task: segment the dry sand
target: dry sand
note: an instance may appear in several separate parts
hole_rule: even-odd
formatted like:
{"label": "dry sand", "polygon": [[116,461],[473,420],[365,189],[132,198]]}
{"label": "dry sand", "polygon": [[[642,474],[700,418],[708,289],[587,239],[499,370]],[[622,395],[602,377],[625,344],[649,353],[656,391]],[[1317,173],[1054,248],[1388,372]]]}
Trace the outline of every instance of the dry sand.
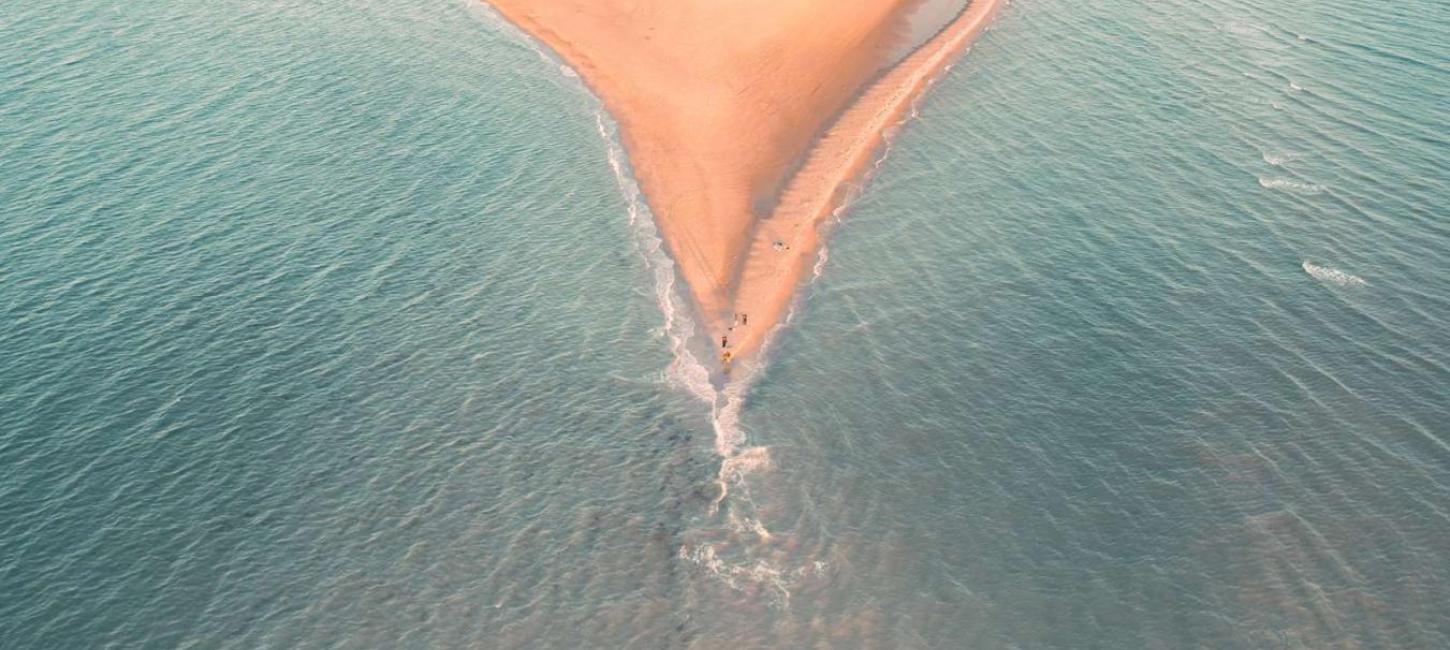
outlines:
{"label": "dry sand", "polygon": [[1004,0],[978,0],[927,43],[889,70],[882,69],[905,38],[905,17],[921,0],[559,0],[487,0],[505,17],[548,46],[577,71],[615,117],[633,169],[666,244],[688,286],[700,319],[722,359],[740,362],[752,357],[784,315],[818,251],[820,226],[844,200],[848,186],[862,174],[881,145],[884,131],[899,122],[929,81],[969,44]]}

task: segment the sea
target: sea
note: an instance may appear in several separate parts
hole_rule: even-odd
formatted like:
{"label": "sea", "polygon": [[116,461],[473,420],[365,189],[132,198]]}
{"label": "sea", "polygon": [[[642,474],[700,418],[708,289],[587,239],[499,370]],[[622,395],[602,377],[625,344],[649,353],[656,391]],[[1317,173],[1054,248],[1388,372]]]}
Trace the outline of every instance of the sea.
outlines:
{"label": "sea", "polygon": [[574,73],[471,0],[9,1],[0,2],[0,649],[485,648],[1441,649],[1450,647],[1450,6],[1442,0],[1330,3],[1314,0],[1014,0],[964,58],[939,76],[831,226],[827,249],[757,371],[721,387],[689,350],[697,328],[608,116]]}

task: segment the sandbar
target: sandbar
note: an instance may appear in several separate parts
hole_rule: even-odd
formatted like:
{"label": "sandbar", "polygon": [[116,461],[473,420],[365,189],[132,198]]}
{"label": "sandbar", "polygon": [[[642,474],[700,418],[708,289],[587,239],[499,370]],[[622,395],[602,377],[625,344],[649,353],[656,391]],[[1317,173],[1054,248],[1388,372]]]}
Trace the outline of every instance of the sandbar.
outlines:
{"label": "sandbar", "polygon": [[849,189],[872,162],[888,129],[898,124],[934,76],[965,50],[1005,0],[974,0],[916,50],[899,59],[911,14],[923,0],[715,0],[485,0],[505,18],[548,47],[578,73],[619,124],[622,143],[667,248],[687,286],[699,320],[725,369],[750,361],[785,314],[818,253],[821,226],[846,199]]}

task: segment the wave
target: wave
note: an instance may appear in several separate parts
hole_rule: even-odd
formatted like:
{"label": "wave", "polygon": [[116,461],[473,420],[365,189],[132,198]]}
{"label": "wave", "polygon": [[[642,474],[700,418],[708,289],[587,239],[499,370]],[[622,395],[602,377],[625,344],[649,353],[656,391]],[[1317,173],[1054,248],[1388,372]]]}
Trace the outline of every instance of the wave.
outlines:
{"label": "wave", "polygon": [[[758,586],[766,587],[775,606],[787,606],[792,587],[801,579],[823,572],[825,563],[816,561],[794,568],[766,558],[774,536],[756,514],[746,486],[747,476],[772,467],[769,447],[748,445],[748,434],[739,420],[747,395],[761,374],[762,362],[739,368],[732,380],[718,387],[711,371],[691,349],[697,342],[697,327],[673,259],[669,256],[647,203],[633,175],[619,135],[618,126],[595,97],[594,106],[597,130],[607,149],[607,158],[625,202],[634,238],[654,282],[654,296],[665,321],[659,331],[667,341],[673,357],[663,376],[668,385],[700,400],[710,408],[710,421],[714,436],[713,449],[720,462],[715,478],[716,494],[706,514],[711,523],[688,537],[710,537],[713,531],[724,531],[725,538],[681,544],[677,557],[701,568],[705,574],[740,592]],[[782,323],[772,331],[756,357],[763,360]]]}
{"label": "wave", "polygon": [[1302,267],[1306,273],[1317,280],[1341,286],[1349,286],[1353,285],[1364,286],[1369,285],[1364,279],[1331,267],[1317,265],[1308,261],[1303,261]]}
{"label": "wave", "polygon": [[[1298,153],[1288,152],[1276,154],[1267,152],[1262,152],[1262,157],[1265,163],[1274,166],[1281,166],[1287,163],[1297,160],[1299,157]],[[1261,177],[1260,181],[1261,185],[1265,182]]]}
{"label": "wave", "polygon": [[[794,578],[810,573],[803,569],[787,569],[763,559],[772,534],[753,513],[748,493],[738,506],[726,503],[734,488],[744,485],[745,476],[771,466],[769,448],[747,446],[747,435],[739,420],[747,393],[759,374],[759,364],[736,374],[734,380],[718,388],[710,370],[691,349],[697,342],[697,329],[673,259],[669,256],[653,216],[629,165],[617,125],[598,98],[586,86],[577,72],[484,3],[478,3],[481,14],[487,21],[531,48],[588,100],[595,116],[597,131],[606,148],[607,159],[625,203],[633,238],[653,281],[656,301],[664,320],[657,333],[667,341],[673,359],[663,373],[664,383],[708,404],[714,437],[713,450],[721,462],[716,476],[717,494],[706,513],[713,524],[693,531],[688,537],[710,537],[714,531],[727,531],[728,538],[707,542],[687,542],[680,547],[678,557],[697,565],[732,588],[743,589],[751,584],[770,586],[778,604],[786,604]],[[764,358],[769,338],[756,358]]]}
{"label": "wave", "polygon": [[[653,281],[656,301],[665,320],[658,333],[667,341],[673,358],[664,374],[665,383],[700,400],[709,407],[714,439],[713,450],[720,463],[715,479],[718,490],[705,515],[707,521],[689,531],[677,555],[732,588],[767,587],[779,606],[787,605],[792,587],[800,580],[823,574],[828,564],[814,557],[782,564],[778,538],[762,523],[750,494],[749,476],[771,469],[773,462],[769,447],[752,446],[739,418],[749,392],[761,376],[773,344],[794,318],[805,291],[801,291],[783,319],[772,327],[750,365],[738,367],[732,378],[720,384],[698,353],[703,351],[689,300],[654,218],[629,165],[617,124],[576,71],[494,11],[485,8],[485,16],[527,45],[558,70],[589,101],[595,115],[597,130],[606,147],[608,161],[625,202],[632,233]],[[836,224],[887,159],[900,128],[917,117],[926,92],[918,92],[902,117],[885,129],[874,163],[847,187],[846,196],[832,212],[830,221]],[[821,277],[830,253],[821,245],[808,285]],[[948,64],[924,80],[928,89],[952,68]]]}
{"label": "wave", "polygon": [[1225,32],[1233,35],[1242,36],[1258,36],[1264,34],[1265,30],[1261,26],[1241,21],[1234,20],[1227,22],[1220,27]]}
{"label": "wave", "polygon": [[1284,191],[1297,194],[1308,195],[1321,194],[1329,189],[1324,185],[1304,182],[1290,179],[1273,177],[1258,177],[1259,186],[1267,189]]}
{"label": "wave", "polygon": [[[748,477],[774,467],[769,447],[749,445],[749,436],[739,419],[749,393],[761,376],[782,331],[791,325],[809,291],[797,291],[784,317],[770,329],[750,364],[737,366],[735,374],[719,388],[711,380],[712,374],[689,349],[696,332],[686,302],[676,289],[676,273],[636,183],[624,161],[628,159],[612,121],[600,105],[597,115],[601,135],[609,144],[611,165],[630,204],[631,218],[641,236],[648,264],[655,270],[658,297],[675,357],[668,374],[671,382],[710,405],[715,451],[721,462],[716,476],[717,493],[707,512],[710,524],[695,529],[693,537],[680,547],[678,556],[734,590],[765,587],[775,606],[787,607],[792,589],[804,580],[824,575],[830,564],[815,557],[782,564],[778,537],[763,524],[750,494]],[[824,225],[827,230],[837,227],[870,181],[887,162],[900,131],[918,116],[929,90],[953,69],[948,63],[925,78],[923,91],[916,93],[901,116],[882,130],[881,142],[869,167],[845,185],[844,195]],[[806,287],[821,278],[829,258],[829,246],[821,243]],[[959,54],[965,57],[970,46]]]}
{"label": "wave", "polygon": [[711,373],[688,347],[695,336],[696,326],[689,314],[686,300],[681,296],[675,264],[668,254],[643,195],[628,166],[627,157],[618,137],[618,128],[601,106],[595,106],[596,127],[607,148],[607,158],[627,207],[628,220],[647,268],[653,277],[656,301],[665,320],[659,332],[668,340],[674,359],[664,373],[668,382],[703,401],[713,404],[718,401],[719,395],[711,380]]}
{"label": "wave", "polygon": [[678,555],[679,559],[695,564],[718,578],[733,589],[744,591],[759,584],[770,589],[776,603],[782,606],[788,605],[791,591],[801,580],[825,574],[829,567],[828,562],[816,560],[791,569],[785,569],[764,560],[744,563],[721,557],[714,546],[704,545],[689,549],[682,547]]}
{"label": "wave", "polygon": [[[755,587],[767,588],[776,606],[787,607],[792,590],[803,581],[825,575],[831,563],[812,557],[788,567],[765,556],[776,537],[755,515],[745,478],[750,474],[771,468],[774,464],[768,447],[747,445],[747,436],[739,421],[740,411],[750,390],[763,372],[773,346],[784,329],[791,325],[809,292],[802,290],[797,292],[785,315],[767,334],[751,366],[744,368],[720,391],[712,405],[712,420],[716,436],[716,452],[723,459],[717,477],[718,494],[708,513],[713,517],[724,517],[723,527],[715,532],[724,539],[684,544],[679,551],[679,559],[692,563],[731,588],[742,591]],[[824,224],[823,240],[838,225],[860,197],[864,189],[885,164],[902,129],[920,116],[920,107],[928,92],[920,92],[911,101],[905,114],[883,130],[881,144],[868,168],[844,187],[844,196]],[[829,260],[829,247],[822,241],[811,272],[804,284],[808,287],[820,279]],[[926,79],[925,88],[929,89],[952,70],[953,64],[947,64]],[[740,492],[728,505],[726,500],[733,492]]]}
{"label": "wave", "polygon": [[653,216],[629,165],[618,127],[599,99],[586,87],[579,73],[486,4],[477,2],[475,8],[491,24],[530,48],[574,85],[581,95],[587,98],[594,113],[597,131],[606,148],[607,160],[626,205],[628,221],[641,254],[654,282],[654,294],[664,321],[659,332],[668,342],[673,359],[664,372],[665,382],[710,405],[716,452],[723,459],[721,472],[722,496],[725,491],[724,477],[762,466],[757,462],[731,462],[744,445],[745,437],[738,420],[746,386],[736,386],[719,389],[713,384],[711,372],[691,350],[697,328],[680,287],[675,263],[667,252]]}

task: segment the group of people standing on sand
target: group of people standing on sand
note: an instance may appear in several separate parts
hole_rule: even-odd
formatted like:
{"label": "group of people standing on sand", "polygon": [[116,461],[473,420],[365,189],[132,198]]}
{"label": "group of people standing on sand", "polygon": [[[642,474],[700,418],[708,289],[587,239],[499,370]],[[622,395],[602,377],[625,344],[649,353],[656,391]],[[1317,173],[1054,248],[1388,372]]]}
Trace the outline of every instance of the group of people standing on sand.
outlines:
{"label": "group of people standing on sand", "polygon": [[727,370],[734,354],[729,350],[729,337],[728,332],[732,332],[737,327],[743,327],[748,325],[748,314],[741,313],[735,315],[731,326],[727,330],[727,335],[722,335],[721,342],[721,347],[725,350],[722,354],[722,361],[726,364]]}
{"label": "group of people standing on sand", "polygon": [[[731,326],[727,328],[727,334],[721,336],[722,360],[728,373],[734,353],[729,350],[729,332],[733,332],[736,327],[743,327],[748,326],[748,314],[744,313],[735,313]],[[772,242],[772,250],[779,252],[790,251],[790,246],[783,240],[777,239]]]}

